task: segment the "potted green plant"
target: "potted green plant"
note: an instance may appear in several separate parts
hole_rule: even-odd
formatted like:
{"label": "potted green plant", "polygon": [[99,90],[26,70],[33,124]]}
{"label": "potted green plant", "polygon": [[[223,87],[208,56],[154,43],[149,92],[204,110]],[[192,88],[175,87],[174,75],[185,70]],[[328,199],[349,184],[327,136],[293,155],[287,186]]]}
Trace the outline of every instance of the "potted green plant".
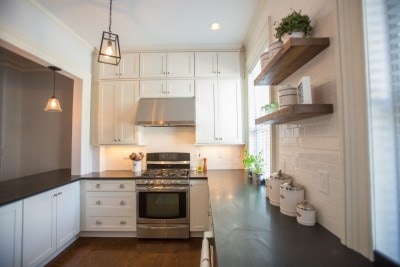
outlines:
{"label": "potted green plant", "polygon": [[253,177],[252,176],[252,171],[255,158],[254,155],[251,155],[248,150],[245,150],[244,153],[243,165],[245,170],[247,171],[249,178]]}
{"label": "potted green plant", "polygon": [[[311,26],[311,21],[308,15],[300,13],[303,12],[300,10],[298,11],[291,9],[291,13],[286,16],[287,17],[282,18],[279,24],[275,29],[276,30],[275,37],[281,41],[285,34],[289,35],[296,32],[301,32],[301,35],[298,37],[305,37],[310,35],[313,28]],[[273,24],[275,25],[278,23],[276,22]]]}
{"label": "potted green plant", "polygon": [[262,152],[259,152],[258,154],[254,156],[254,160],[252,172],[253,177],[256,182],[259,183],[263,182],[264,167],[265,165],[264,158]]}

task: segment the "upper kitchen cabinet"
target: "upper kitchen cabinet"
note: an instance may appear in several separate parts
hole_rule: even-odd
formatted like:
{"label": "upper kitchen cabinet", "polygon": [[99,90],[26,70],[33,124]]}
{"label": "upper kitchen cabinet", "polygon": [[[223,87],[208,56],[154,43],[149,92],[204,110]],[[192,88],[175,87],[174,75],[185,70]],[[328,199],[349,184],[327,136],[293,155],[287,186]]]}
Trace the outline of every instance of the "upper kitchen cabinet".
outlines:
{"label": "upper kitchen cabinet", "polygon": [[131,144],[138,144],[139,140],[139,131],[138,126],[135,126],[135,119],[139,96],[139,81],[104,81],[99,83],[98,102],[98,145]]}
{"label": "upper kitchen cabinet", "polygon": [[187,78],[194,77],[194,52],[181,52],[155,53],[145,52],[140,54],[140,78],[163,78],[167,77],[174,78]]}
{"label": "upper kitchen cabinet", "polygon": [[99,79],[130,79],[139,77],[139,53],[122,53],[120,62],[117,66],[109,64],[99,63]]}
{"label": "upper kitchen cabinet", "polygon": [[194,97],[194,80],[145,80],[140,82],[140,98],[157,98],[178,97]]}
{"label": "upper kitchen cabinet", "polygon": [[242,101],[240,81],[239,79],[226,79],[222,80],[196,80],[196,144],[243,144],[242,125]]}
{"label": "upper kitchen cabinet", "polygon": [[240,77],[240,56],[239,52],[195,52],[195,77],[210,77],[233,78]]}

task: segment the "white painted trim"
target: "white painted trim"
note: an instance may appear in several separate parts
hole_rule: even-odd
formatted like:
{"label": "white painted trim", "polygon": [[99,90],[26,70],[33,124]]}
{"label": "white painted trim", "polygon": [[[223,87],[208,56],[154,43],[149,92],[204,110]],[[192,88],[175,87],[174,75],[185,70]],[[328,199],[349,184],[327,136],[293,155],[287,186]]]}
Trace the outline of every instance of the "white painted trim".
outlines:
{"label": "white painted trim", "polygon": [[371,223],[369,156],[368,141],[368,123],[364,44],[362,10],[362,0],[356,0],[352,1],[344,0],[337,0],[337,16],[338,32],[337,32],[339,48],[339,64],[337,69],[338,83],[338,102],[343,104],[337,108],[342,109],[338,115],[340,120],[343,124],[343,135],[345,178],[345,230],[344,237],[340,240],[349,247],[360,253],[371,260],[373,259],[372,228]]}

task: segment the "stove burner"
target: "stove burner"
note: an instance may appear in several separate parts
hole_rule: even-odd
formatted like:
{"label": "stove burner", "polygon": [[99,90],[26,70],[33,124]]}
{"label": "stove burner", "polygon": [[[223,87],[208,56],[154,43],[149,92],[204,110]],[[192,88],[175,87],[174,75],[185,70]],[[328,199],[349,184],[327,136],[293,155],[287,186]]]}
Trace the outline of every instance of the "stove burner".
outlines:
{"label": "stove burner", "polygon": [[141,175],[141,177],[146,178],[188,178],[189,176],[189,170],[185,169],[152,169],[144,171]]}

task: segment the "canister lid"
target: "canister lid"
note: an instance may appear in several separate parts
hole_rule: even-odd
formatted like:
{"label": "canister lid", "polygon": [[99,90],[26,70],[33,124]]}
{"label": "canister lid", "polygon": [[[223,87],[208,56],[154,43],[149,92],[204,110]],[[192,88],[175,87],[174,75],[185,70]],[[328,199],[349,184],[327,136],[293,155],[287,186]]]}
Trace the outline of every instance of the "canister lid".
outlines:
{"label": "canister lid", "polygon": [[304,189],[304,187],[302,185],[295,183],[294,184],[292,180],[289,181],[289,182],[281,184],[280,186],[283,190],[290,191],[303,191]]}
{"label": "canister lid", "polygon": [[282,180],[286,179],[290,179],[292,177],[284,173],[280,170],[279,171],[272,174],[270,176],[271,179],[282,179]]}
{"label": "canister lid", "polygon": [[305,202],[302,202],[298,204],[297,203],[297,208],[302,209],[300,210],[311,211],[315,211],[315,207],[307,202],[308,201],[303,201]]}

